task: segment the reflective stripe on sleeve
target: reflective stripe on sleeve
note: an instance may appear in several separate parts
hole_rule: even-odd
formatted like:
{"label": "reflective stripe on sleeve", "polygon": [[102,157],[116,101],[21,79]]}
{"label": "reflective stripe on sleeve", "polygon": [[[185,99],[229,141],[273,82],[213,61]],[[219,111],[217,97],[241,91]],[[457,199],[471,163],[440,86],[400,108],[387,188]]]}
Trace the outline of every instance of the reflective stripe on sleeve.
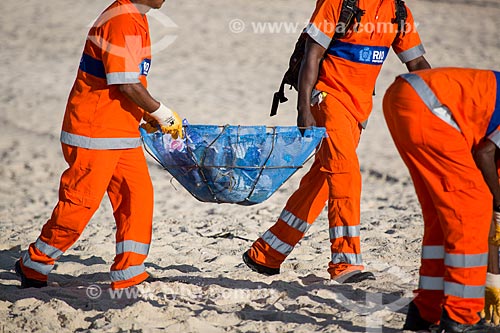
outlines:
{"label": "reflective stripe on sleeve", "polygon": [[28,252],[27,251],[23,254],[22,258],[22,262],[24,266],[44,275],[48,275],[50,272],[54,267],[54,265],[52,265],[44,264],[32,261],[30,257]]}
{"label": "reflective stripe on sleeve", "polygon": [[350,264],[353,265],[362,265],[362,258],[361,254],[341,253],[332,253],[331,260],[333,264],[344,263]]}
{"label": "reflective stripe on sleeve", "polygon": [[120,270],[112,271],[110,273],[110,277],[113,282],[122,281],[128,280],[145,272],[145,268],[144,264],[140,264],[142,265],[135,266],[131,266],[128,268],[124,270]]}
{"label": "reflective stripe on sleeve", "polygon": [[306,33],[314,40],[319,44],[327,50],[329,46],[332,39],[315,26],[313,23],[309,23],[305,29],[304,32]]}
{"label": "reflective stripe on sleeve", "polygon": [[499,149],[500,147],[500,130],[496,130],[488,136],[488,139],[492,141]]}
{"label": "reflective stripe on sleeve", "polygon": [[283,210],[279,218],[285,222],[291,227],[303,233],[304,233],[309,229],[311,225],[307,223],[307,222],[297,217],[293,214],[287,210]]}
{"label": "reflective stripe on sleeve", "polygon": [[407,81],[414,89],[422,100],[426,105],[432,113],[448,124],[456,129],[460,132],[462,132],[454,119],[452,114],[449,109],[445,106],[439,101],[434,93],[427,84],[422,78],[415,74],[408,73],[400,75],[400,77]]}
{"label": "reflective stripe on sleeve", "polygon": [[422,259],[444,259],[445,255],[444,246],[423,246],[422,249]]}
{"label": "reflective stripe on sleeve", "polygon": [[343,237],[359,237],[360,235],[360,227],[359,225],[357,226],[344,226],[334,227],[329,229],[330,239],[335,239]]}
{"label": "reflective stripe on sleeve", "polygon": [[63,253],[64,252],[60,250],[50,245],[49,245],[42,241],[38,238],[36,242],[35,243],[35,247],[47,256],[53,259],[58,259]]}
{"label": "reflective stripe on sleeve", "polygon": [[99,150],[114,149],[127,149],[136,148],[142,145],[141,138],[93,138],[74,134],[63,131],[62,130],[60,139],[62,143],[69,145],[83,148]]}
{"label": "reflective stripe on sleeve", "polygon": [[415,59],[425,54],[425,50],[422,44],[420,44],[403,52],[402,52],[398,54],[397,55],[401,61],[401,62],[406,63]]}
{"label": "reflective stripe on sleeve", "polygon": [[129,84],[140,83],[140,82],[139,78],[140,74],[139,72],[120,72],[116,73],[108,73],[106,76],[107,81],[108,85],[121,84]]}
{"label": "reflective stripe on sleeve", "polygon": [[122,254],[126,252],[131,252],[142,255],[148,255],[150,246],[149,244],[142,243],[129,240],[125,240],[127,241],[120,242],[116,244],[116,254]]}
{"label": "reflective stripe on sleeve", "polygon": [[270,231],[268,230],[263,234],[261,238],[272,248],[282,254],[286,256],[290,254],[293,249],[294,248],[290,245],[282,241]]}

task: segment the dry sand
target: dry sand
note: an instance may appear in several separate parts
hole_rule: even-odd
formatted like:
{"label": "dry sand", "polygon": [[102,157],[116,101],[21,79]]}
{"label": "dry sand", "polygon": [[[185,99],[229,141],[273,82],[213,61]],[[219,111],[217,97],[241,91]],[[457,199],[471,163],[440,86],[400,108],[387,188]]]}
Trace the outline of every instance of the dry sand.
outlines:
{"label": "dry sand", "polygon": [[[21,290],[12,268],[16,259],[38,235],[56,202],[59,177],[65,167],[58,139],[65,103],[75,75],[89,23],[107,6],[108,1],[87,0],[11,1],[0,2],[1,13],[0,120],[0,332],[400,332],[407,305],[416,286],[422,230],[422,217],[408,173],[395,150],[381,114],[381,99],[385,89],[404,68],[393,54],[385,64],[377,86],[373,115],[359,147],[364,189],[362,197],[362,248],[367,268],[376,274],[377,280],[352,286],[331,284],[326,271],[329,249],[326,213],[322,214],[303,240],[286,261],[279,276],[265,277],[252,272],[241,263],[241,255],[261,233],[273,224],[288,197],[296,187],[304,170],[299,171],[269,201],[250,207],[199,203],[150,158],[150,168],[156,194],[153,243],[146,267],[158,281],[141,285],[137,294],[110,295],[108,272],[114,254],[114,224],[107,197],[79,240],[58,263],[49,280],[50,286],[41,290]],[[153,41],[157,47],[149,80],[151,92],[175,109],[192,123],[256,125],[291,125],[295,123],[294,98],[281,108],[278,117],[268,118],[271,97],[280,80],[298,33],[311,14],[315,1],[214,0],[204,1],[169,1],[160,12],[176,23],[169,28],[165,20],[151,19]],[[409,1],[427,50],[427,57],[433,66],[463,66],[498,69],[500,45],[497,28],[500,15],[500,1]],[[297,30],[289,33],[252,33],[252,22],[297,22]],[[246,30],[232,34],[228,24],[235,19],[243,20]],[[166,48],[160,42],[168,44],[170,36],[177,39]],[[101,297],[94,297],[99,288],[103,291]]]}

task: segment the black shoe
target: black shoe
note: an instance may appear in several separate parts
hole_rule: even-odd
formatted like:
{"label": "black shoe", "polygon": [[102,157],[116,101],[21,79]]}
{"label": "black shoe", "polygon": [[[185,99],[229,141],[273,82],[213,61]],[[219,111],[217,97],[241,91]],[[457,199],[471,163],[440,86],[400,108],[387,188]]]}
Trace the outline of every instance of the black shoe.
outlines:
{"label": "black shoe", "polygon": [[344,283],[359,283],[366,280],[376,280],[376,279],[373,273],[369,272],[361,272],[351,275],[341,282]]}
{"label": "black shoe", "polygon": [[416,331],[415,332],[423,330],[429,331],[429,328],[434,324],[427,321],[421,317],[418,309],[412,300],[409,304],[406,319],[402,330]]}
{"label": "black shoe", "polygon": [[21,281],[21,288],[38,288],[47,287],[47,282],[33,279],[27,278],[22,271],[22,270],[19,259],[15,264],[15,269],[16,275],[20,277]]}
{"label": "black shoe", "polygon": [[244,262],[251,270],[264,275],[269,276],[276,275],[280,273],[280,269],[278,268],[271,268],[257,263],[252,260],[249,256],[248,251],[244,253],[242,257]]}
{"label": "black shoe", "polygon": [[440,323],[437,333],[488,333],[499,332],[493,328],[489,326],[482,320],[475,324],[461,324],[457,322],[450,318],[446,310],[444,308],[441,316]]}

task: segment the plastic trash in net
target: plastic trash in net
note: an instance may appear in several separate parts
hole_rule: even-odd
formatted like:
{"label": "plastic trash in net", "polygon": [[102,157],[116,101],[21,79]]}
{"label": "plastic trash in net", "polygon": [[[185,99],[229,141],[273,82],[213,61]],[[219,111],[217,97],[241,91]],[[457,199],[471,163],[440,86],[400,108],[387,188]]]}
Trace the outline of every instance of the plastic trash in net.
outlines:
{"label": "plastic trash in net", "polygon": [[306,129],[303,136],[296,126],[271,127],[261,126],[235,126],[197,125],[185,124],[184,129],[185,138],[173,140],[170,135],[159,132],[148,133],[141,128],[141,135],[146,149],[159,164],[165,169],[190,193],[198,200],[204,202],[227,203],[250,205],[260,203],[267,199],[309,159],[326,134],[325,128],[315,127]]}

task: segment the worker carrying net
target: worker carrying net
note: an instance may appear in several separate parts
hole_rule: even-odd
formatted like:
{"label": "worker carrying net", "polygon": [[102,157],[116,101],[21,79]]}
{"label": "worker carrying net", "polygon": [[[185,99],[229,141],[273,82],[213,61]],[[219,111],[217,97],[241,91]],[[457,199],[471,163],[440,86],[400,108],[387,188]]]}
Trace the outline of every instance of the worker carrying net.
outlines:
{"label": "worker carrying net", "polygon": [[251,205],[260,203],[267,199],[309,159],[326,134],[325,129],[318,127],[306,128],[302,134],[296,126],[270,127],[263,126],[199,125],[184,124],[184,139],[174,139],[168,134],[162,134],[161,130],[150,134],[141,128],[141,135],[146,149],[155,160],[165,169],[190,193],[197,199],[203,202],[228,203]]}

